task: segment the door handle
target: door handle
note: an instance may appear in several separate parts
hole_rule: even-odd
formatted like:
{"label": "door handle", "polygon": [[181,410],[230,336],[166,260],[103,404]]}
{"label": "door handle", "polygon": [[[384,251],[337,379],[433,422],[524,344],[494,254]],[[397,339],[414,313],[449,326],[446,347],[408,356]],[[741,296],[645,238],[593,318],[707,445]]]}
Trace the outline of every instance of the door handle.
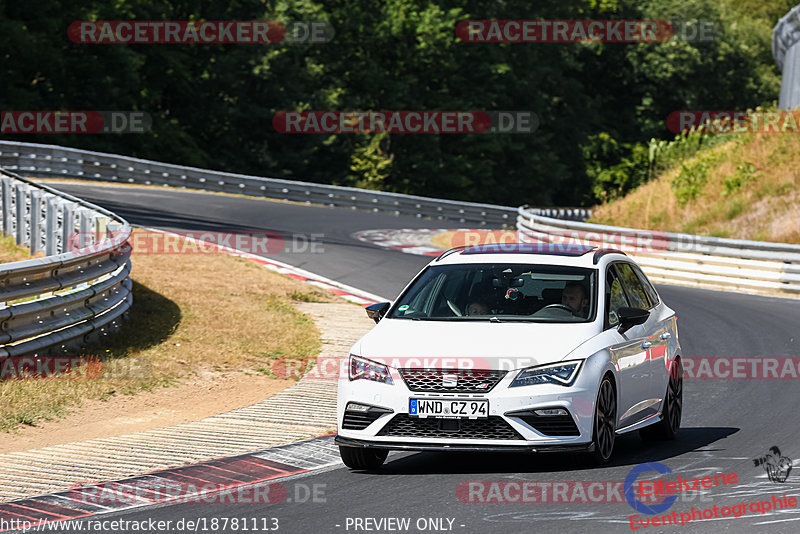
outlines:
{"label": "door handle", "polygon": [[665,332],[660,335],[660,339],[663,340],[667,340],[671,338],[671,333],[669,332]]}
{"label": "door handle", "polygon": [[643,350],[644,349],[648,349],[652,347],[652,343],[648,341],[644,341],[641,346]]}

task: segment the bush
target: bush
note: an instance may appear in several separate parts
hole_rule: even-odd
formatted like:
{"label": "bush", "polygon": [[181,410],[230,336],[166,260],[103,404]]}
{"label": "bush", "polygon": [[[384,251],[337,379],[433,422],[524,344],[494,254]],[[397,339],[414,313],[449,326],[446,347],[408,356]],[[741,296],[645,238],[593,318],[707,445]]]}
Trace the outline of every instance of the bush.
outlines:
{"label": "bush", "polygon": [[688,165],[681,163],[681,170],[671,183],[672,189],[680,206],[683,207],[690,201],[696,199],[707,181],[709,168],[708,163],[702,158]]}
{"label": "bush", "polygon": [[732,176],[726,177],[723,181],[724,190],[723,194],[728,195],[737,191],[745,184],[756,181],[758,177],[755,173],[755,168],[753,164],[747,161],[744,165],[739,165],[736,167],[736,171]]}

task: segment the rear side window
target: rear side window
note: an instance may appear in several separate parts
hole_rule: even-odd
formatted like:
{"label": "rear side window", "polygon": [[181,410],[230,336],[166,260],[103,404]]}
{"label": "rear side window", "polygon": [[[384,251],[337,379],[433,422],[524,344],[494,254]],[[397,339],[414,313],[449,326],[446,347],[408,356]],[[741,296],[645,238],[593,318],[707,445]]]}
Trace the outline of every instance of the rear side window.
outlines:
{"label": "rear side window", "polygon": [[656,291],[652,285],[649,280],[644,274],[638,266],[633,265],[632,267],[635,272],[640,280],[647,294],[651,304],[651,307],[655,307],[659,304],[660,300]]}
{"label": "rear side window", "polygon": [[617,263],[616,267],[626,292],[633,307],[644,309],[646,310],[651,308],[649,297],[642,284],[642,283],[630,264],[626,263]]}

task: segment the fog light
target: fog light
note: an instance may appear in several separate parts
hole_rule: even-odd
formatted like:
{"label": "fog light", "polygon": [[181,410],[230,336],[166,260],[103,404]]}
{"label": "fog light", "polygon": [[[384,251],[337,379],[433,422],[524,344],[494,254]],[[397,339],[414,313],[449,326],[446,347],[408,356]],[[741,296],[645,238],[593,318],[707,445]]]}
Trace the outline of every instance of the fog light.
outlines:
{"label": "fog light", "polygon": [[352,403],[347,404],[346,411],[357,412],[366,412],[370,410],[371,406],[367,405],[359,404],[350,402]]}
{"label": "fog light", "polygon": [[535,410],[535,413],[540,416],[551,416],[568,415],[567,410],[560,408],[554,409],[539,409]]}

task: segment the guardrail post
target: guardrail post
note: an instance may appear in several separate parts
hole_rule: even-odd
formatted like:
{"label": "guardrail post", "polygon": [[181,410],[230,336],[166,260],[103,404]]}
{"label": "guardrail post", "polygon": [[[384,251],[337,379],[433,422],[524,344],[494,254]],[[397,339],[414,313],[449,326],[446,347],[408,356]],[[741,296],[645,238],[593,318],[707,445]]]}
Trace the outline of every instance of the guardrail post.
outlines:
{"label": "guardrail post", "polygon": [[26,231],[26,189],[20,184],[16,184],[15,189],[16,225],[16,244],[21,245],[25,243]]}
{"label": "guardrail post", "polygon": [[2,231],[7,235],[11,235],[11,194],[10,179],[2,179]]}
{"label": "guardrail post", "polygon": [[61,252],[68,252],[75,246],[71,241],[74,230],[74,205],[65,202],[62,205],[63,218],[62,216],[62,240],[61,238],[62,248]]}
{"label": "guardrail post", "polygon": [[79,210],[80,230],[80,234],[79,245],[81,249],[94,243],[93,242],[91,231],[91,220],[88,211],[84,209]]}
{"label": "guardrail post", "polygon": [[41,212],[41,192],[32,190],[30,194],[31,199],[30,206],[30,253],[33,255],[41,251]]}
{"label": "guardrail post", "polygon": [[107,237],[108,233],[109,217],[95,217],[92,219],[93,225],[94,237],[95,243],[96,243],[101,241]]}
{"label": "guardrail post", "polygon": [[58,211],[55,197],[51,196],[46,199],[45,233],[44,240],[46,257],[57,254],[57,246],[58,240],[57,227]]}

